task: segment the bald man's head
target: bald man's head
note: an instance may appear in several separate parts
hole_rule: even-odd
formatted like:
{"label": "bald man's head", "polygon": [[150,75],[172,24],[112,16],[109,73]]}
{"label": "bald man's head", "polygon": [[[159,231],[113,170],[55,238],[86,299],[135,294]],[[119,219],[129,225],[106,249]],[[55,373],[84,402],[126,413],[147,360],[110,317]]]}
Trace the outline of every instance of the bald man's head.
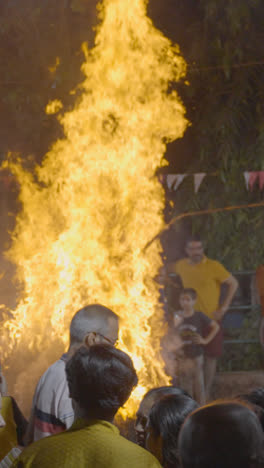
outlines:
{"label": "bald man's head", "polygon": [[93,344],[92,341],[96,343],[104,341],[113,344],[118,340],[118,316],[110,309],[99,304],[92,304],[81,309],[75,314],[71,322],[70,329],[70,346],[74,346],[82,344]]}

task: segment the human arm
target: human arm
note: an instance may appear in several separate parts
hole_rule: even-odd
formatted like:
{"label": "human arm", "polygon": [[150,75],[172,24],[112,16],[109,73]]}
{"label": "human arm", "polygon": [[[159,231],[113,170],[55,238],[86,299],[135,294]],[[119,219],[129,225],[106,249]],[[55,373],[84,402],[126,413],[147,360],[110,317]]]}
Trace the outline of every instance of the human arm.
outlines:
{"label": "human arm", "polygon": [[13,410],[13,415],[17,428],[17,436],[18,444],[20,445],[24,445],[24,438],[27,432],[28,422],[25,418],[13,397],[11,397],[12,404]]}
{"label": "human arm", "polygon": [[34,440],[34,408],[32,408],[30,416],[28,425],[25,433],[23,439],[23,445],[26,446],[30,445]]}
{"label": "human arm", "polygon": [[214,313],[214,319],[219,321],[222,320],[230,305],[237,289],[238,287],[238,282],[234,276],[230,275],[226,280],[221,283],[227,285],[227,290],[223,303],[219,307]]}
{"label": "human arm", "polygon": [[177,311],[179,312],[175,312],[173,316],[173,324],[176,329],[177,329],[182,322],[183,320],[183,316],[181,311]]}
{"label": "human arm", "polygon": [[214,320],[212,320],[210,324],[210,329],[209,333],[206,337],[202,337],[202,336],[198,334],[195,336],[194,336],[193,340],[195,344],[206,345],[210,343],[216,335],[218,332],[220,328],[219,324]]}

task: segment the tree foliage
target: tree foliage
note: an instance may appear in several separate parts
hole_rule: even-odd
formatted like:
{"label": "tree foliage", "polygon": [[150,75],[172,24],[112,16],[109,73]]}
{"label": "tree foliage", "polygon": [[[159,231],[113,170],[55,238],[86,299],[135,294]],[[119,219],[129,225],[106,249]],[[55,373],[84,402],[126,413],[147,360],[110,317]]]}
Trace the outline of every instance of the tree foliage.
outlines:
{"label": "tree foliage", "polygon": [[[168,219],[181,212],[202,210],[263,201],[263,196],[257,187],[251,193],[246,190],[243,171],[264,170],[264,90],[263,86],[264,74],[263,46],[264,32],[263,28],[264,14],[263,2],[259,0],[177,0],[167,4],[170,9],[170,22],[167,26],[170,37],[179,43],[184,56],[188,63],[188,76],[189,86],[182,86],[181,94],[186,106],[191,125],[182,141],[172,145],[167,154],[170,164],[169,171],[186,173],[205,172],[210,175],[203,183],[198,194],[194,194],[193,184],[188,178],[177,192],[168,195],[174,205],[174,209],[168,208]],[[262,234],[264,229],[263,208],[241,210],[192,218],[184,223],[184,231],[199,232],[208,245],[208,254],[222,261],[232,270],[253,269],[264,260],[264,247],[262,241]],[[153,2],[153,12],[156,23],[163,27],[159,2]],[[180,226],[175,225],[170,239],[173,239]]]}
{"label": "tree foliage", "polygon": [[[183,83],[178,90],[185,104],[191,125],[183,139],[168,147],[169,172],[206,172],[212,174],[203,184],[196,196],[190,181],[186,180],[177,193],[168,195],[168,200],[174,202],[173,210],[168,203],[167,214],[168,219],[179,212],[197,210],[260,201],[264,198],[257,189],[247,193],[243,177],[243,170],[263,170],[264,138],[264,96],[263,31],[264,9],[262,0],[155,0],[150,0],[148,10],[156,26],[180,46],[188,65],[187,85]],[[61,98],[66,108],[72,105],[73,98],[69,92],[83,80],[80,69],[83,58],[80,45],[84,42],[93,43],[97,0],[62,0],[58,2],[51,0],[0,0],[0,65],[1,69],[0,104],[0,160],[9,151],[18,151],[26,160],[31,156],[34,161],[39,161],[54,140],[61,136],[61,129],[55,117],[45,115],[45,108],[49,100]],[[220,259],[231,269],[252,268],[264,260],[264,248],[261,241],[263,228],[262,209],[249,209],[235,212],[193,218],[184,223],[184,231],[199,231],[208,243],[208,254]],[[175,225],[171,238],[175,238],[179,226]]]}

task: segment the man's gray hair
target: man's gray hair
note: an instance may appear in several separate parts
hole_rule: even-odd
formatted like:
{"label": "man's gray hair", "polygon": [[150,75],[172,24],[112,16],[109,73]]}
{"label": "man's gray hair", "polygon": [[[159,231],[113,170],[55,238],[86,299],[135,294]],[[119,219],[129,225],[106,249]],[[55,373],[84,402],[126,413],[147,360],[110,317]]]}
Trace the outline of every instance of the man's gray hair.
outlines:
{"label": "man's gray hair", "polygon": [[106,307],[99,304],[92,304],[81,309],[75,314],[71,322],[70,327],[70,344],[78,344],[82,343],[87,333],[91,332],[95,332],[104,334],[107,332],[109,319],[114,318],[112,319],[118,320],[118,316],[110,309]]}

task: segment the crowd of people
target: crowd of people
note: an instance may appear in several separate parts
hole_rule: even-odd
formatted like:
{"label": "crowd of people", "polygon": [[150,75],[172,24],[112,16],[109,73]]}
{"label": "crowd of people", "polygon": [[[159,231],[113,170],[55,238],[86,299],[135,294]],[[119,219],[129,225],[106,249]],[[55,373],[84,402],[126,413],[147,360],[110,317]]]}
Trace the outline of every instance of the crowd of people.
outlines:
{"label": "crowd of people", "polygon": [[[235,399],[213,401],[200,404],[184,387],[169,386],[154,388],[147,392],[140,404],[135,419],[135,437],[133,441],[122,436],[114,420],[119,409],[125,405],[131,393],[138,383],[138,377],[131,358],[117,347],[119,318],[112,310],[100,305],[89,305],[77,312],[71,321],[69,350],[59,360],[49,367],[40,379],[36,388],[29,422],[26,421],[13,398],[5,395],[7,391],[4,376],[0,375],[1,402],[0,435],[0,468],[14,467],[21,468],[75,467],[112,468],[126,467],[201,468],[264,468],[264,389],[257,389],[246,395],[238,395]],[[182,293],[182,302],[193,303],[196,299],[192,289],[185,288]],[[211,339],[218,333],[219,327],[210,323],[209,332]],[[196,340],[186,346],[201,346]]]}
{"label": "crowd of people", "polygon": [[[264,468],[264,388],[255,389],[249,394],[239,395],[234,399],[210,401],[210,390],[215,371],[215,364],[221,348],[221,321],[229,306],[237,288],[237,281],[221,264],[204,256],[202,241],[196,237],[187,240],[186,248],[187,258],[175,264],[175,270],[180,276],[182,282],[178,305],[173,315],[172,331],[176,338],[174,353],[177,374],[176,385],[153,388],[146,393],[139,406],[134,422],[134,437],[129,438],[122,436],[115,422],[115,416],[120,408],[124,406],[139,380],[131,358],[117,346],[119,326],[118,316],[109,308],[96,304],[84,307],[73,316],[70,326],[70,342],[68,351],[45,371],[39,380],[35,390],[29,422],[25,419],[14,399],[8,393],[4,377],[0,371],[0,468],[92,467],[97,468],[141,467],[186,468]],[[221,302],[220,291],[222,284],[226,284],[226,292]]]}

